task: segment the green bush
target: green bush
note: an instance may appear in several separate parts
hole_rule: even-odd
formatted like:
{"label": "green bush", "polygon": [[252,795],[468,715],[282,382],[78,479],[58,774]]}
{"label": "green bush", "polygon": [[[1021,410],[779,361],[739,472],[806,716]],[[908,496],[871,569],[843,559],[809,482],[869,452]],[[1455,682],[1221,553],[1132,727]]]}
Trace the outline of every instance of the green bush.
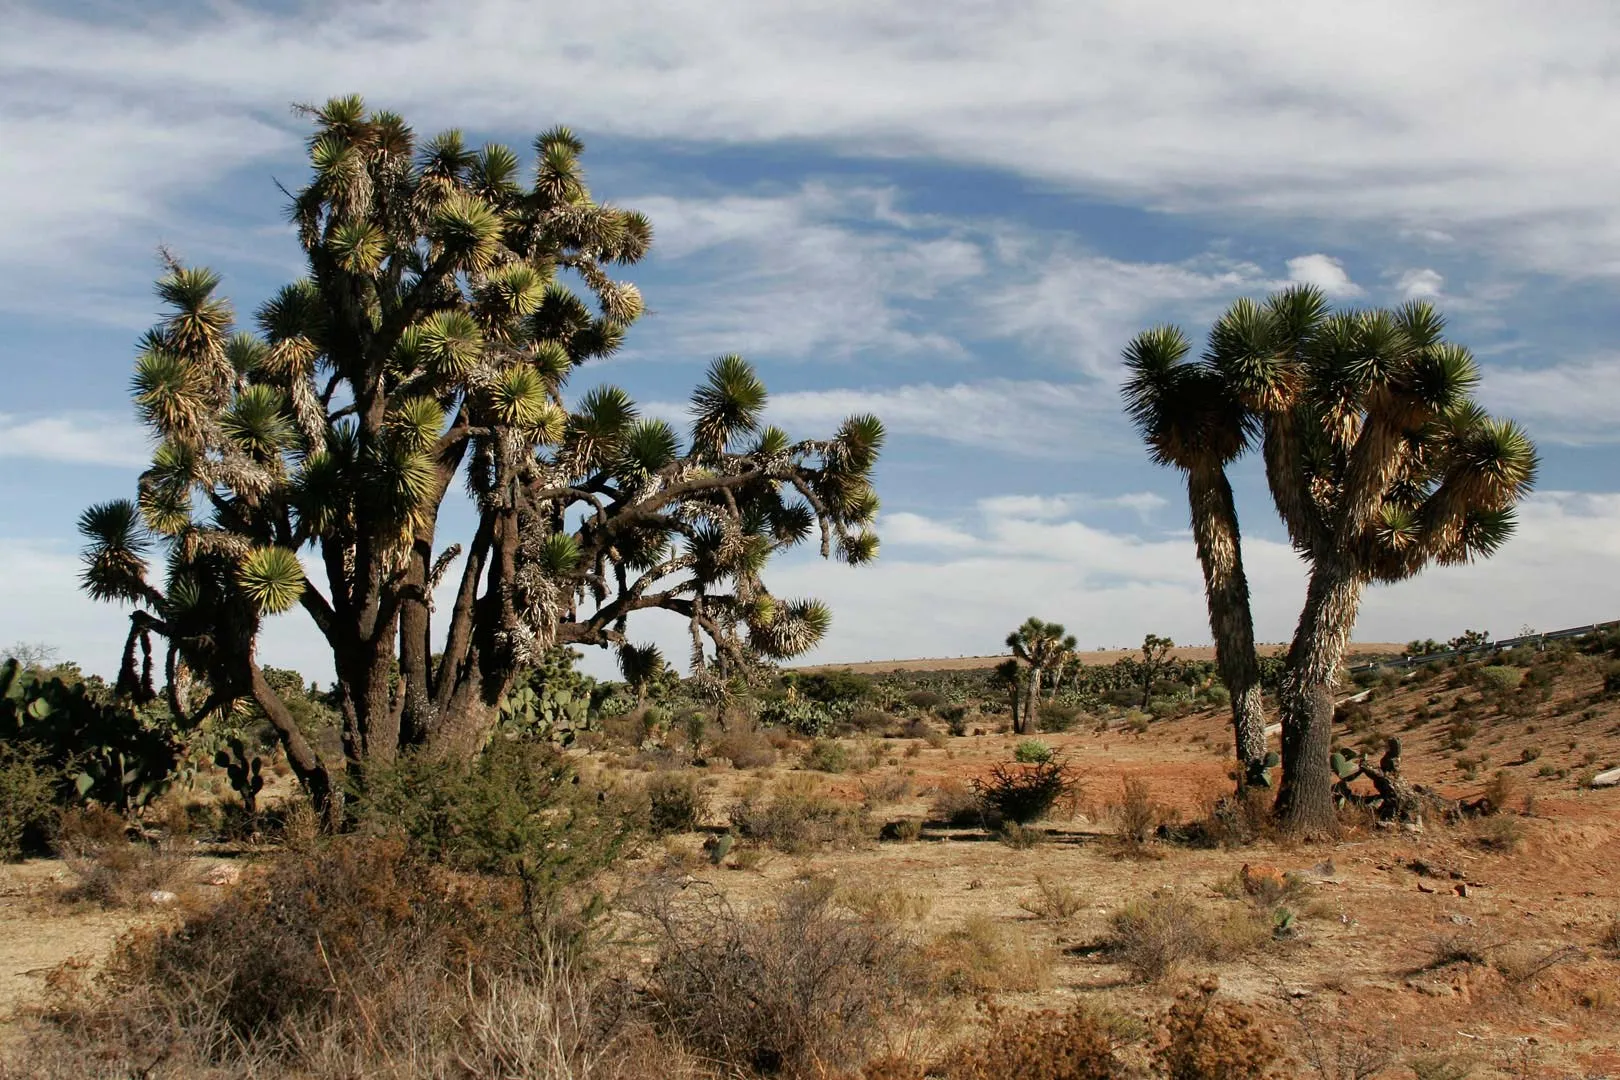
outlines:
{"label": "green bush", "polygon": [[945,696],[935,691],[924,689],[918,689],[907,694],[905,700],[911,707],[924,710],[931,710],[947,704],[948,700]]}
{"label": "green bush", "polygon": [[53,799],[58,778],[50,769],[42,752],[28,744],[0,742],[0,861],[12,861],[28,853],[42,851],[56,810]]}
{"label": "green bush", "polygon": [[1048,762],[1053,758],[1053,750],[1048,744],[1036,739],[1023,739],[1015,746],[1014,757],[1017,762],[1029,764]]}
{"label": "green bush", "polygon": [[961,737],[966,734],[966,720],[969,711],[966,705],[948,705],[937,710],[937,714],[946,724],[951,736]]}
{"label": "green bush", "polygon": [[1517,689],[1523,681],[1524,672],[1521,668],[1498,664],[1479,667],[1476,673],[1477,681],[1482,690],[1502,694]]}
{"label": "green bush", "polygon": [[473,762],[466,764],[411,754],[389,769],[372,772],[360,801],[360,825],[373,834],[403,833],[419,856],[466,870],[515,875],[541,897],[589,877],[610,862],[638,826],[637,815],[623,799],[585,788],[570,756],[547,743],[500,738]]}
{"label": "green bush", "polygon": [[1070,730],[1083,714],[1079,706],[1058,702],[1046,702],[1040,706],[1038,716],[1040,730],[1047,732],[1064,732]]}
{"label": "green bush", "polygon": [[692,775],[669,772],[656,774],[648,782],[646,789],[648,804],[648,828],[654,835],[661,835],[694,831],[700,827],[709,807],[709,794]]}
{"label": "green bush", "polygon": [[838,774],[847,771],[851,764],[849,751],[842,743],[831,739],[818,739],[802,759],[802,767],[809,770]]}

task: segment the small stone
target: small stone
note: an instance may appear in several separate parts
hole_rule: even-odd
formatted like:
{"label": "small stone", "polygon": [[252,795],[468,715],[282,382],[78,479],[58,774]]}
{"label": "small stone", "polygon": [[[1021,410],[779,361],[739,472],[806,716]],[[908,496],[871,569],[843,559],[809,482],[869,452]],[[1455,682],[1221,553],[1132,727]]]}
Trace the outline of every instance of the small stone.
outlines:
{"label": "small stone", "polygon": [[203,879],[205,884],[220,887],[234,885],[240,880],[241,872],[239,867],[231,864],[222,863],[209,868]]}
{"label": "small stone", "polygon": [[1460,897],[1466,898],[1470,895],[1468,887],[1466,883],[1460,883],[1454,886],[1454,892]]}
{"label": "small stone", "polygon": [[166,905],[174,903],[178,900],[178,896],[173,892],[165,890],[154,890],[148,894],[148,900],[155,905]]}
{"label": "small stone", "polygon": [[1596,774],[1590,782],[1590,786],[1596,788],[1603,788],[1620,786],[1620,767]]}
{"label": "small stone", "polygon": [[1461,914],[1452,914],[1447,917],[1450,923],[1457,925],[1473,925],[1473,919],[1469,916]]}

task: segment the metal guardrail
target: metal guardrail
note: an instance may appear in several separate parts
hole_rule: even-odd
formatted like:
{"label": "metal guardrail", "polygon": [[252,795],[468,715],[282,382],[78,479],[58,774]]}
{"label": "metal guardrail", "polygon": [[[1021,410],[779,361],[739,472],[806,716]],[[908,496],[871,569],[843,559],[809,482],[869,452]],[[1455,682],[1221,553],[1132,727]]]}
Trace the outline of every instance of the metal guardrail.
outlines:
{"label": "metal guardrail", "polygon": [[1363,671],[1392,667],[1402,668],[1444,661],[1455,658],[1530,645],[1540,646],[1549,641],[1580,637],[1611,630],[1620,630],[1620,619],[1545,633],[1486,642],[1460,649],[1453,649],[1416,656],[1405,656],[1391,660],[1375,661],[1350,667],[1346,670],[1352,674]]}

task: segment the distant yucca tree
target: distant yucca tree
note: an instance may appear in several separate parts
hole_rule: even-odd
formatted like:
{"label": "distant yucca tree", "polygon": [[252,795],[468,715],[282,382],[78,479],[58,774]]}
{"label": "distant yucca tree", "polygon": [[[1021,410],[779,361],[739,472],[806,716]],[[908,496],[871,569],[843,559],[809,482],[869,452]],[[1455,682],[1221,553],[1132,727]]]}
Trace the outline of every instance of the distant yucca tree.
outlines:
{"label": "distant yucca tree", "polygon": [[1517,424],[1487,416],[1471,397],[1479,372],[1468,350],[1443,338],[1444,320],[1430,305],[1412,302],[1397,309],[1330,312],[1320,290],[1302,286],[1276,293],[1264,304],[1239,299],[1213,326],[1206,359],[1260,427],[1269,488],[1292,542],[1310,567],[1306,601],[1290,650],[1281,690],[1283,775],[1277,806],[1284,824],[1295,831],[1322,832],[1334,826],[1330,756],[1336,675],[1367,584],[1410,578],[1432,564],[1457,564],[1488,556],[1500,548],[1515,527],[1515,505],[1530,489],[1538,466],[1535,447]]}
{"label": "distant yucca tree", "polygon": [[[614,352],[644,305],[635,287],[609,278],[607,267],[639,261],[652,234],[642,214],[593,202],[579,168],[580,140],[561,127],[538,137],[531,181],[522,181],[518,156],[500,144],[470,150],[453,130],[421,144],[402,119],[347,96],[307,110],[316,128],[307,145],[312,176],[289,207],[308,270],[258,309],[252,330],[239,330],[214,273],[171,260],[157,287],[168,313],[143,340],[132,391],[157,446],[134,501],[103,504],[85,512],[86,588],[94,597],[135,603],[131,641],[165,637],[171,688],[191,673],[208,687],[202,712],[251,696],[279,730],[294,768],[319,799],[336,789],[332,768],[305,740],[255,662],[255,639],[264,616],[300,605],[333,652],[348,768],[388,762],[406,745],[464,758],[484,745],[514,674],[555,645],[627,646],[627,617],[640,609],[663,608],[688,620],[695,668],[721,682],[755,660],[799,655],[824,635],[831,615],[818,601],[775,599],[760,578],[771,555],[820,533],[822,551],[857,565],[876,556],[871,471],[884,437],[876,417],[851,416],[830,439],[799,441],[761,422],[767,391],[738,356],[718,359],[691,398],[692,424],[684,436],[662,419],[643,417],[622,389],[598,386],[568,406],[563,389],[575,367]],[[475,523],[464,544],[439,542],[440,507],[459,476],[473,500]],[[432,590],[459,556],[463,561],[440,656],[432,654]],[[306,579],[296,552],[308,547],[324,569],[325,587]],[[566,287],[564,270],[586,283],[595,309]],[[167,560],[160,586],[147,561],[155,546]]]}
{"label": "distant yucca tree", "polygon": [[[1066,633],[1062,625],[1031,617],[1007,637],[1006,644],[1013,654],[1014,663],[1013,680],[1023,692],[1024,700],[1020,707],[1015,700],[1013,723],[1015,733],[1026,733],[1034,731],[1038,721],[1041,683],[1045,673],[1056,671],[1073,655],[1077,646],[1077,638]],[[1025,665],[1025,673],[1020,681],[1016,667],[1018,661]]]}

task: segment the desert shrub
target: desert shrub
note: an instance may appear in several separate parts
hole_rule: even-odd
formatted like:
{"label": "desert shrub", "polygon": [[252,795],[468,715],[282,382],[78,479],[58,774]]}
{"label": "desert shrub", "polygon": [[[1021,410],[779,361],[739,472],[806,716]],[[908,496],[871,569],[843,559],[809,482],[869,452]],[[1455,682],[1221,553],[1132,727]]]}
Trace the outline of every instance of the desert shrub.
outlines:
{"label": "desert shrub", "polygon": [[603,1080],[649,1075],[657,1058],[661,1075],[682,1075],[673,1047],[658,1055],[645,1052],[650,1035],[626,1009],[535,933],[511,884],[449,874],[419,856],[403,838],[344,837],[306,855],[286,855],[180,926],[140,932],[122,945],[97,983],[65,993],[46,1012],[24,1058],[36,1064],[67,1053],[88,1069],[59,1075],[143,1076],[160,1060],[166,1076],[565,1076]]}
{"label": "desert shrub", "polygon": [[1605,671],[1602,686],[1603,694],[1612,695],[1620,694],[1620,663],[1611,663]]}
{"label": "desert shrub", "polygon": [[836,902],[847,910],[864,918],[891,922],[920,921],[926,919],[932,909],[933,897],[927,892],[907,892],[898,888],[875,886],[850,886],[837,890]]}
{"label": "desert shrub", "polygon": [[69,844],[58,841],[62,860],[75,879],[68,892],[70,898],[90,901],[109,908],[137,906],[172,900],[187,866],[186,856],[173,841],[150,842],[120,837],[103,842],[78,841]]}
{"label": "desert shrub", "polygon": [[1113,1035],[1108,1026],[1084,1005],[1077,1005],[1068,1012],[1046,1011],[1011,1014],[993,1005],[987,1005],[985,1031],[979,1039],[955,1049],[930,1073],[954,1080],[1113,1080],[1130,1075],[1115,1052]]}
{"label": "desert shrub", "polygon": [[1154,831],[1161,815],[1161,808],[1151,798],[1146,782],[1139,777],[1127,776],[1122,779],[1122,799],[1115,809],[1115,815],[1118,826],[1118,837],[1128,851],[1140,851],[1153,839]]}
{"label": "desert shrub", "polygon": [[1047,761],[1018,766],[994,765],[986,776],[973,780],[973,787],[986,811],[1001,819],[1021,825],[1027,825],[1047,815],[1059,799],[1075,794],[1078,789],[1078,779],[1066,764],[1054,758]]}
{"label": "desert shrub", "polygon": [[906,703],[914,708],[924,710],[932,710],[948,703],[948,699],[943,695],[935,691],[924,689],[920,689],[908,693],[905,698]]}
{"label": "desert shrub", "polygon": [[937,788],[929,812],[933,820],[952,826],[977,826],[983,823],[983,805],[977,795],[968,786],[955,779],[943,781]]}
{"label": "desert shrub", "polygon": [[709,794],[691,774],[664,773],[652,777],[646,785],[649,830],[656,835],[694,831],[700,826],[709,809]]}
{"label": "desert shrub", "polygon": [[721,733],[710,742],[710,756],[730,761],[736,769],[747,769],[767,767],[775,763],[777,754],[770,738],[763,732],[739,728]]}
{"label": "desert shrub", "polygon": [[1259,1026],[1253,1011],[1239,1004],[1215,1001],[1219,983],[1212,978],[1180,993],[1158,1025],[1159,1035],[1152,1057],[1165,1080],[1261,1080],[1281,1056],[1275,1041]]}
{"label": "desert shrub", "polygon": [[871,838],[871,829],[863,811],[817,790],[813,785],[784,782],[767,794],[759,791],[748,792],[731,808],[730,821],[739,836],[762,843],[789,854],[799,854],[823,845],[852,846]]}
{"label": "desert shrub", "polygon": [[372,770],[358,811],[362,830],[375,835],[402,834],[420,856],[469,871],[517,875],[536,896],[547,896],[588,877],[611,862],[640,823],[628,801],[580,784],[573,758],[547,743],[499,738],[473,762],[463,763],[407,754],[388,770]]}
{"label": "desert shrub", "polygon": [[1601,927],[1597,939],[1598,947],[1615,959],[1620,959],[1620,913],[1610,917]]}
{"label": "desert shrub", "polygon": [[1021,763],[1040,763],[1049,762],[1053,756],[1053,750],[1048,744],[1036,739],[1023,739],[1016,746],[1014,752],[1014,759]]}
{"label": "desert shrub", "polygon": [[874,691],[873,681],[870,677],[854,673],[847,669],[806,673],[793,673],[791,680],[800,695],[813,701],[831,705],[861,701],[871,697]]}
{"label": "desert shrub", "polygon": [[716,896],[657,890],[639,905],[656,930],[657,956],[648,984],[658,1025],[704,1059],[757,1074],[801,1076],[857,1066],[870,1050],[882,1024],[923,990],[904,940],[888,922],[842,914],[834,903],[830,882],[816,880],[787,890],[765,913],[745,916]]}
{"label": "desert shrub", "polygon": [[1053,959],[1050,951],[1015,928],[999,923],[985,915],[973,915],[929,942],[922,951],[933,980],[943,991],[953,994],[980,994],[998,992],[1028,992],[1043,989],[1049,984]]}
{"label": "desert shrub", "polygon": [[1350,733],[1357,733],[1369,728],[1373,722],[1373,710],[1366,701],[1348,701],[1338,704],[1335,709],[1334,724],[1346,727]]}
{"label": "desert shrub", "polygon": [[1175,972],[1183,962],[1195,959],[1214,960],[1228,959],[1251,950],[1271,935],[1270,919],[1249,909],[1226,914],[1224,918],[1214,918],[1187,899],[1171,894],[1158,894],[1115,910],[1109,917],[1109,929],[1103,941],[1106,950],[1139,981],[1157,983]]}
{"label": "desert shrub", "polygon": [[910,796],[913,789],[912,778],[907,774],[891,774],[862,782],[861,787],[864,804],[869,808],[896,803]]}
{"label": "desert shrub", "polygon": [[1087,906],[1084,898],[1076,889],[1037,874],[1034,894],[1019,901],[1019,907],[1040,919],[1056,922],[1067,922]]}
{"label": "desert shrub", "polygon": [[1467,966],[1486,964],[1488,946],[1476,932],[1465,930],[1438,936],[1432,942],[1428,961],[1426,967],[1431,970],[1459,964]]}
{"label": "desert shrub", "polygon": [[891,714],[879,709],[863,708],[851,713],[845,725],[850,730],[865,733],[872,733],[882,731],[888,728],[894,719]]}
{"label": "desert shrub", "polygon": [[836,707],[817,701],[804,698],[778,698],[764,702],[759,709],[758,721],[761,726],[772,729],[788,731],[807,737],[819,737],[831,730],[837,721]]}
{"label": "desert shrub", "polygon": [[1045,842],[1047,838],[1046,833],[1037,828],[1019,823],[1015,821],[1008,820],[1002,822],[995,831],[996,840],[1015,850],[1027,850]]}
{"label": "desert shrub", "polygon": [[1486,691],[1501,694],[1517,689],[1522,683],[1524,674],[1523,670],[1517,667],[1498,664],[1483,666],[1477,669],[1476,676],[1479,686]]}
{"label": "desert shrub", "polygon": [[1516,815],[1498,814],[1480,820],[1475,826],[1474,837],[1476,844],[1488,850],[1503,852],[1511,852],[1517,850],[1523,840],[1525,830],[1522,822]]}
{"label": "desert shrub", "polygon": [[1084,711],[1078,706],[1059,702],[1045,702],[1039,707],[1038,724],[1040,730],[1047,732],[1064,732],[1073,728],[1082,716]]}
{"label": "desert shrub", "polygon": [[937,715],[946,723],[950,736],[961,737],[966,734],[967,718],[969,711],[965,705],[948,705],[937,710]]}
{"label": "desert shrub", "polygon": [[801,760],[801,766],[808,770],[837,774],[847,771],[851,766],[851,756],[847,747],[836,740],[828,739],[817,739]]}
{"label": "desert shrub", "polygon": [[24,743],[0,742],[0,862],[12,861],[26,854],[43,850],[56,814],[53,798],[57,780],[43,753]]}

